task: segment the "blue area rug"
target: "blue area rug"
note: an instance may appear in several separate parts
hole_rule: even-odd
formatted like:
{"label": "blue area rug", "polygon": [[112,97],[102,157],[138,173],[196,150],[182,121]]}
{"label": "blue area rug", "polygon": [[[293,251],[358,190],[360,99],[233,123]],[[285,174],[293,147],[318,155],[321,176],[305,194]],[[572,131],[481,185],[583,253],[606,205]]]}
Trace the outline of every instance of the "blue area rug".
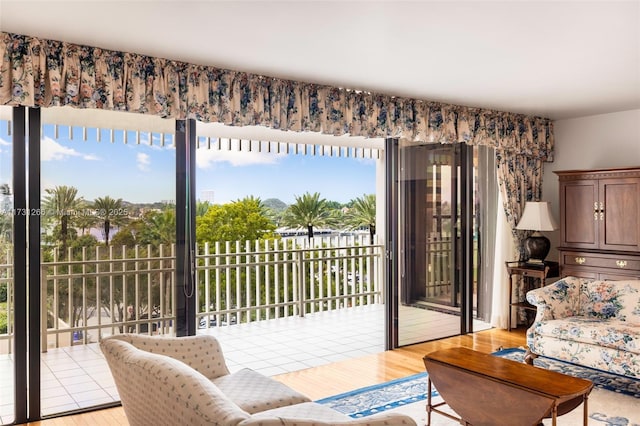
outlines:
{"label": "blue area rug", "polygon": [[[358,389],[353,391],[322,399],[317,401],[318,403],[325,404],[336,410],[355,418],[364,417],[420,401],[426,400],[427,384],[427,374],[424,372],[380,384]],[[438,396],[437,391],[433,391],[432,396]]]}
{"label": "blue area rug", "polygon": [[[388,382],[359,389],[316,401],[324,404],[353,418],[359,418],[426,400],[427,384],[427,373],[423,372]],[[640,398],[640,380],[633,379],[548,358],[540,357],[533,361],[535,365],[551,370],[574,376],[588,379],[594,382],[595,387],[618,393]],[[525,354],[525,350],[518,348],[497,351],[494,355],[521,362]],[[438,393],[434,391],[432,395],[438,397]],[[606,423],[610,424],[630,424],[628,423]]]}

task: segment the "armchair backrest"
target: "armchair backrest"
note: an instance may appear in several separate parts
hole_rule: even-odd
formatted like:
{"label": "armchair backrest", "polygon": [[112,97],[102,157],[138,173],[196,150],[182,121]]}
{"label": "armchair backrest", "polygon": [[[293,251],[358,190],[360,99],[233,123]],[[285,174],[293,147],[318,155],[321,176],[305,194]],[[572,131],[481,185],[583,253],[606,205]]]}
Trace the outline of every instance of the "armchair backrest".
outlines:
{"label": "armchair backrest", "polygon": [[153,336],[141,334],[121,334],[108,337],[107,339],[115,339],[124,341],[143,351],[165,355],[183,362],[196,370],[211,380],[229,374],[229,370],[224,359],[223,352],[218,340],[214,336],[208,335],[200,335],[180,337],[173,337],[164,335],[160,336]]}
{"label": "armchair backrest", "polygon": [[114,379],[128,421],[133,426],[189,424],[194,425],[216,424],[235,425],[251,417],[242,410],[222,393],[212,382],[199,372],[182,362],[167,356],[139,349],[124,340],[117,338],[105,338],[100,344]]}

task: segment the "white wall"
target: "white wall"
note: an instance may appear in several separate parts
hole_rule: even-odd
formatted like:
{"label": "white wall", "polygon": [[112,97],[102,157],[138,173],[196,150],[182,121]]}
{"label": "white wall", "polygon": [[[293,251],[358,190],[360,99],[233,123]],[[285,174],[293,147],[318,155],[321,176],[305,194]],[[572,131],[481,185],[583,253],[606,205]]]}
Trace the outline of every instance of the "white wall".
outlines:
{"label": "white wall", "polygon": [[[640,167],[640,109],[628,111],[554,121],[555,147],[555,154],[553,163],[545,163],[543,178],[543,200],[550,201],[555,218],[559,221],[559,207],[558,176],[552,172],[559,170],[581,170],[628,167]],[[545,233],[551,241],[552,249],[547,260],[557,260],[558,255],[555,249],[559,242],[559,231]]]}

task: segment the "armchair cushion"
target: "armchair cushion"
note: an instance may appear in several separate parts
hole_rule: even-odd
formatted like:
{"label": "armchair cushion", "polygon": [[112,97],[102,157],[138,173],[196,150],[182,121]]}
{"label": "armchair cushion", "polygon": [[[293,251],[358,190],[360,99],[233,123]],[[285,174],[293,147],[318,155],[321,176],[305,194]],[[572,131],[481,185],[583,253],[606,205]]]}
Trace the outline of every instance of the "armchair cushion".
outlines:
{"label": "armchair cushion", "polygon": [[252,370],[246,368],[239,371],[213,380],[214,384],[229,398],[241,408],[251,414],[289,405],[298,404],[311,401],[308,397],[290,388],[282,383],[260,374]]}

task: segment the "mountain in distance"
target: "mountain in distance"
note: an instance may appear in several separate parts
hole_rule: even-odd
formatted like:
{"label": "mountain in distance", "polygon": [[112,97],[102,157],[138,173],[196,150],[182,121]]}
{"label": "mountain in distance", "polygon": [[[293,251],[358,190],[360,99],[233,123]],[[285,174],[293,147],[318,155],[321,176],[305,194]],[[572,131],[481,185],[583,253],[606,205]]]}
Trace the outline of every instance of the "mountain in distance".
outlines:
{"label": "mountain in distance", "polygon": [[280,200],[275,198],[271,198],[263,201],[262,202],[263,205],[268,208],[274,211],[275,212],[281,212],[285,210],[288,206],[287,204]]}

